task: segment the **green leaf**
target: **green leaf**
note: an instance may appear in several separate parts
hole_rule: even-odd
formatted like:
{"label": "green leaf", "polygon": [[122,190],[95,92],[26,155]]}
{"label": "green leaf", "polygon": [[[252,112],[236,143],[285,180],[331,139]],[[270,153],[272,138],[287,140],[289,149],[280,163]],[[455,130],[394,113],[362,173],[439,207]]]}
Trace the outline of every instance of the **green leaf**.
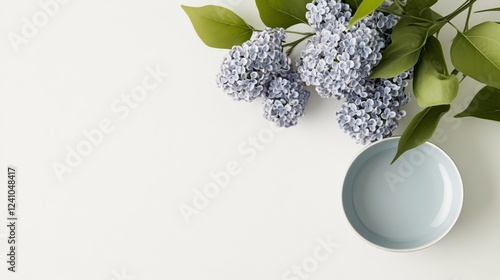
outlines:
{"label": "green leaf", "polygon": [[422,9],[431,7],[439,1],[437,0],[408,0],[406,6],[405,4],[405,8],[406,10],[411,9],[415,9],[422,10]]}
{"label": "green leaf", "polygon": [[468,117],[473,117],[490,120],[500,121],[500,89],[489,86],[486,86],[478,92],[466,110],[461,113],[456,115],[455,118]]}
{"label": "green leaf", "polygon": [[381,61],[373,70],[369,78],[392,78],[409,69],[415,65],[419,59],[421,48],[425,45],[427,37],[431,36],[440,30],[446,23],[441,15],[430,9],[438,0],[409,0],[405,7],[409,12],[410,16],[403,16],[394,29],[391,36],[392,43],[384,52]]}
{"label": "green leaf", "polygon": [[386,9],[390,12],[398,14],[403,14],[404,12],[404,10],[400,8],[401,5],[398,6],[395,1]]}
{"label": "green leaf", "polygon": [[306,5],[312,1],[308,0],[292,0],[294,1],[286,0],[256,0],[256,4],[259,11],[260,16],[265,25],[273,28],[278,27],[287,28],[298,23],[302,23],[309,24],[305,16],[307,10]]}
{"label": "green leaf", "polygon": [[[440,14],[431,9],[432,6],[437,3],[437,0],[409,0],[405,8],[405,12],[409,15],[422,19],[425,24],[432,26],[428,36],[432,35],[444,25],[444,21],[443,23],[437,22],[443,18]],[[429,23],[429,21],[433,21],[435,23]],[[432,30],[433,28],[437,28],[436,30]]]}
{"label": "green leaf", "polygon": [[365,17],[370,14],[378,8],[384,1],[385,0],[363,0],[356,11],[352,18],[347,27],[347,29],[349,29]]}
{"label": "green leaf", "polygon": [[458,78],[454,75],[449,75],[448,72],[441,45],[438,39],[432,36],[427,39],[427,41],[422,51],[419,60],[415,68],[415,75],[413,83],[414,94],[420,107],[424,108],[433,106],[449,104],[454,100],[458,93],[459,87],[459,83]]}
{"label": "green leaf", "polygon": [[482,83],[498,88],[500,88],[500,24],[493,22],[484,22],[463,33],[459,31],[452,44],[451,49],[451,59],[454,67],[465,75],[470,77]]}
{"label": "green leaf", "polygon": [[363,0],[345,0],[346,3],[349,4],[349,5],[353,11],[357,10],[357,9],[360,5],[362,1]]}
{"label": "green leaf", "polygon": [[243,19],[227,8],[211,5],[200,7],[192,7],[181,5],[181,6],[189,17],[194,28],[201,40],[208,46],[216,48],[230,49],[235,45],[240,45],[251,38],[254,28],[246,23]]}
{"label": "green leaf", "polygon": [[497,11],[500,11],[500,7],[496,8],[487,9],[474,12],[476,13],[489,12]]}
{"label": "green leaf", "polygon": [[422,11],[429,8],[435,4],[436,4],[438,0],[408,0],[406,5],[405,6],[405,11],[410,15],[419,17],[422,15]]}
{"label": "green leaf", "polygon": [[[419,17],[423,19],[431,20],[436,22],[435,24],[439,24],[438,23],[437,21],[443,18],[443,16],[433,10],[429,8],[423,8],[419,13]],[[443,22],[443,24],[441,26],[445,24]]]}
{"label": "green leaf", "polygon": [[395,27],[391,36],[392,42],[389,46],[383,53],[382,59],[372,72],[369,78],[392,78],[409,69],[416,64],[419,58],[420,52],[426,41],[428,34],[430,24],[425,22],[419,21],[409,17],[402,17]]}
{"label": "green leaf", "polygon": [[426,108],[415,116],[408,125],[401,137],[399,141],[398,146],[397,152],[391,164],[395,162],[403,153],[409,150],[419,146],[429,140],[432,136],[437,127],[440,120],[445,113],[449,111],[451,105],[440,105]]}

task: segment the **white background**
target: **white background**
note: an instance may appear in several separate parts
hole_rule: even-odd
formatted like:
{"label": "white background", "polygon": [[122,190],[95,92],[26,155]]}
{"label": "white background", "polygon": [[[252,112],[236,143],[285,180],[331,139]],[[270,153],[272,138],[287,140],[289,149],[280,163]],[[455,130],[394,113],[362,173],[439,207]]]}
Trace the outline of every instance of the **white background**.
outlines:
{"label": "white background", "polygon": [[[180,4],[195,6],[214,4],[230,7],[257,28],[263,28],[253,1],[233,0],[136,0],[70,0],[15,52],[8,36],[11,32],[22,36],[23,16],[31,21],[34,15],[42,10],[37,1],[0,0],[0,105],[1,119],[0,142],[0,165],[4,171],[9,163],[18,167],[18,273],[6,272],[6,179],[3,170],[0,197],[0,279],[140,280],[181,279],[192,280],[281,279],[288,270],[313,256],[319,239],[329,239],[339,246],[306,277],[310,279],[424,279],[433,280],[500,279],[500,189],[498,151],[500,123],[471,119],[456,120],[451,117],[462,110],[480,86],[470,80],[464,81],[455,104],[440,126],[440,137],[435,140],[455,161],[463,175],[465,198],[462,214],[453,230],[440,243],[421,251],[410,253],[392,253],[375,248],[364,241],[352,230],[342,211],[340,196],[344,174],[351,160],[363,147],[352,142],[335,124],[335,112],[340,102],[312,95],[304,117],[296,127],[270,134],[259,100],[253,103],[234,102],[216,87],[214,79],[226,50],[210,49],[199,40]],[[228,185],[188,224],[178,211],[181,204],[192,205],[195,190],[200,190],[212,180],[209,173],[222,171],[231,160],[237,162],[239,174],[231,177]],[[53,168],[54,163],[66,164],[67,148],[74,149],[85,139],[81,131],[97,129],[103,119],[108,119],[114,128],[86,157],[59,180]],[[126,116],[112,111],[111,106],[143,81],[148,67],[159,68],[169,76]],[[248,137],[257,137],[263,133],[268,137],[254,157],[237,150],[241,147],[249,149]],[[441,0],[435,9],[443,14],[450,12],[461,3]],[[447,50],[455,32],[447,26],[440,36]],[[489,19],[498,21],[499,13],[474,15],[473,22]],[[476,5],[478,9],[500,6],[497,0],[480,1]],[[415,101],[406,108],[410,117],[419,111]],[[462,26],[463,16],[455,21]]]}

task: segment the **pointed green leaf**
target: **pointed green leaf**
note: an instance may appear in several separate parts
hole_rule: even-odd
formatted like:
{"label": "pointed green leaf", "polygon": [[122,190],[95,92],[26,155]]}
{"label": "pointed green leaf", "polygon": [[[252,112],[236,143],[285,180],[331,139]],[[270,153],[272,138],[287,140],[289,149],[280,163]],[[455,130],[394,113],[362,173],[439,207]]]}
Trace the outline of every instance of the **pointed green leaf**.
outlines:
{"label": "pointed green leaf", "polygon": [[418,16],[418,17],[422,15],[422,11],[429,8],[438,2],[436,1],[438,0],[408,0],[407,3],[404,8],[407,13],[414,16]]}
{"label": "pointed green leaf", "polygon": [[439,1],[437,0],[408,0],[406,6],[405,4],[405,9],[415,9],[422,10],[422,9],[431,7]]}
{"label": "pointed green leaf", "polygon": [[[392,42],[383,53],[382,59],[376,67],[372,71],[370,78],[392,78],[413,67],[417,62],[419,58],[421,50],[426,43],[427,37],[431,36],[436,32],[441,29],[445,22],[431,22],[419,20],[408,16],[403,16],[393,30],[391,37]],[[429,16],[438,16],[438,14],[429,9]]]}
{"label": "pointed green leaf", "polygon": [[421,49],[425,43],[429,26],[429,24],[424,22],[416,21],[409,17],[402,17],[395,27],[391,36],[392,42],[389,46],[383,53],[382,59],[372,72],[369,78],[389,78],[394,77],[409,69],[417,63]]}
{"label": "pointed green leaf", "polygon": [[393,13],[402,14],[404,13],[404,10],[400,8],[401,5],[398,6],[396,3],[397,2],[393,2],[387,9],[389,11]]}
{"label": "pointed green leaf", "polygon": [[357,9],[360,5],[362,1],[363,0],[346,0],[345,2],[350,6],[353,11],[357,10]]}
{"label": "pointed green leaf", "polygon": [[401,137],[399,141],[398,146],[397,152],[391,164],[395,162],[403,153],[409,150],[419,146],[429,140],[432,136],[437,127],[440,120],[445,113],[449,111],[451,105],[441,105],[427,108],[422,111],[415,116],[408,125]]}
{"label": "pointed green leaf", "polygon": [[276,27],[288,28],[289,27],[296,24],[302,23],[309,24],[305,16],[307,10],[306,5],[312,1],[308,0],[296,0],[292,1],[288,0],[256,0],[256,4],[259,11],[260,16],[262,20],[266,26],[275,28]]}
{"label": "pointed green leaf", "polygon": [[347,29],[349,29],[365,17],[370,14],[378,8],[384,1],[385,0],[363,0],[356,11],[352,18],[347,27]]}
{"label": "pointed green leaf", "polygon": [[496,8],[487,9],[474,12],[476,13],[489,12],[500,11],[500,7]]}
{"label": "pointed green leaf", "polygon": [[227,8],[211,5],[200,7],[191,7],[182,5],[181,6],[189,17],[194,28],[201,40],[208,46],[216,48],[230,49],[235,45],[240,45],[251,38],[254,28],[247,24],[243,19]]}
{"label": "pointed green leaf", "polygon": [[445,24],[439,25],[439,23],[437,21],[443,18],[443,16],[433,10],[429,8],[423,8],[419,13],[419,17],[423,19],[434,21],[436,26],[441,26]]}
{"label": "pointed green leaf", "polygon": [[452,44],[451,49],[451,60],[456,69],[468,76],[482,83],[498,88],[500,88],[500,24],[493,22],[484,22],[463,33],[459,31]]}
{"label": "pointed green leaf", "polygon": [[489,86],[486,86],[478,92],[466,110],[459,114],[454,117],[460,118],[463,117],[473,117],[490,120],[500,121],[500,89]]}
{"label": "pointed green leaf", "polygon": [[432,36],[427,39],[426,44],[423,49],[418,62],[415,68],[415,73],[413,83],[414,94],[420,107],[425,108],[433,106],[449,104],[453,101],[458,93],[459,87],[459,83],[458,78],[454,75],[449,75],[448,72],[441,45],[438,39]]}
{"label": "pointed green leaf", "polygon": [[[417,63],[422,47],[426,44],[427,37],[431,36],[440,30],[445,25],[446,21],[440,20],[443,17],[428,7],[424,7],[419,13],[420,20],[414,16],[403,16],[393,30],[391,37],[392,42],[383,53],[382,61],[373,69],[370,78],[392,78],[409,69]],[[435,2],[430,0],[422,4],[422,6],[427,6]],[[417,2],[415,2],[414,7],[417,7]]]}

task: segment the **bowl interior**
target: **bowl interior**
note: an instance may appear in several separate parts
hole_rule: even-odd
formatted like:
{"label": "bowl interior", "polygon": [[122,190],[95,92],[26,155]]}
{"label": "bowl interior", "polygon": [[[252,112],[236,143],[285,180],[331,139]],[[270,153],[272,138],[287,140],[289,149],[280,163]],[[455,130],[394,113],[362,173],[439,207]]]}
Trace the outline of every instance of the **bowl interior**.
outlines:
{"label": "bowl interior", "polygon": [[402,155],[394,164],[390,164],[396,152],[399,138],[389,138],[371,145],[361,152],[350,166],[345,178],[342,197],[345,214],[353,227],[363,238],[375,245],[385,249],[397,251],[410,251],[420,249],[431,245],[443,238],[451,229],[457,220],[461,210],[463,198],[463,190],[461,178],[458,169],[448,155],[436,146],[428,142],[415,149],[409,151]]}

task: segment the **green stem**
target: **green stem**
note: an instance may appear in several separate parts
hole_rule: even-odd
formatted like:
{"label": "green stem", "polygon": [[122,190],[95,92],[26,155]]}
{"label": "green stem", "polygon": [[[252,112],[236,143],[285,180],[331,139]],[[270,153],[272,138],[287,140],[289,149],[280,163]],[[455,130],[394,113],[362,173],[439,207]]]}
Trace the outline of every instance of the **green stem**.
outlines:
{"label": "green stem", "polygon": [[458,26],[457,28],[451,21],[446,22],[451,25],[451,26],[457,30],[457,32],[462,33],[462,32],[459,28],[458,30]]}
{"label": "green stem", "polygon": [[396,12],[381,8],[377,8],[377,11],[388,13],[401,17],[406,17],[414,19],[421,21],[433,23],[436,21],[434,21],[423,18],[418,17],[406,14],[406,15],[401,14]]}
{"label": "green stem", "polygon": [[287,55],[290,55],[294,48],[300,43],[310,37],[314,35],[314,33],[309,33],[309,34],[295,41],[289,43],[283,44],[283,47],[290,47],[286,52]]}
{"label": "green stem", "polygon": [[460,9],[464,8],[466,6],[470,0],[468,0],[465,2],[460,6],[459,5],[459,9],[458,7],[457,10]]}
{"label": "green stem", "polygon": [[303,36],[302,38],[292,42],[283,44],[283,47],[295,46],[297,44],[305,38]]}
{"label": "green stem", "polygon": [[466,20],[464,30],[465,33],[469,28],[469,23],[472,11],[473,5],[472,3],[469,7]]}
{"label": "green stem", "polygon": [[287,30],[286,32],[288,33],[302,35],[312,35],[315,33],[307,32],[300,32]]}
{"label": "green stem", "polygon": [[394,3],[398,8],[399,10],[404,11],[404,9],[402,5],[401,4],[400,0],[395,0]]}
{"label": "green stem", "polygon": [[406,15],[385,9],[381,8],[377,8],[377,11],[388,13],[401,17],[406,17],[418,20],[424,22],[434,23],[439,22],[448,22],[455,17],[460,14],[465,10],[469,8],[472,9],[472,5],[478,0],[468,0],[465,2],[458,8],[453,12],[446,16],[436,21],[431,20],[406,14]]}
{"label": "green stem", "polygon": [[450,21],[465,10],[472,6],[477,0],[468,0],[463,4],[456,10],[447,16],[439,20],[440,21],[444,20],[444,21],[448,22]]}

